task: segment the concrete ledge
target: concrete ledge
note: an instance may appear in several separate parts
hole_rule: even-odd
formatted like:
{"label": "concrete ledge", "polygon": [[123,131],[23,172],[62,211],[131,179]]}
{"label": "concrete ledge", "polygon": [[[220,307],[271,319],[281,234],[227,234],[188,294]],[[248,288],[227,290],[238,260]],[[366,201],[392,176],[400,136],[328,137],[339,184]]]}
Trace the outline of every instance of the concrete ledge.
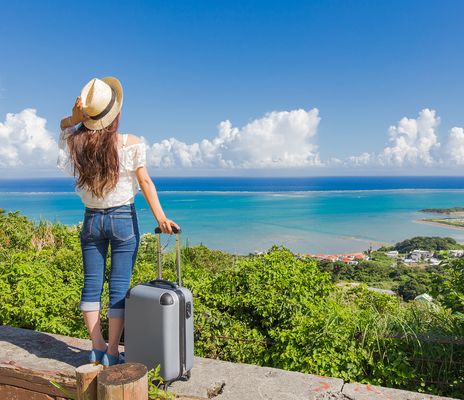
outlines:
{"label": "concrete ledge", "polygon": [[187,382],[176,382],[171,386],[174,392],[184,395],[193,395],[207,398],[215,394],[214,398],[220,400],[253,399],[308,400],[321,398],[320,394],[329,393],[340,393],[343,386],[343,379],[329,378],[265,367],[227,362],[196,357],[191,379]]}
{"label": "concrete ledge", "polygon": [[367,385],[356,383],[346,383],[343,388],[342,393],[351,400],[368,400],[373,399],[396,400],[441,400],[450,399],[450,398],[438,396],[424,394],[397,389],[388,388],[367,384]]}
{"label": "concrete ledge", "polygon": [[[245,364],[240,364],[196,357],[191,379],[186,382],[176,382],[170,387],[181,399],[188,400],[213,398],[219,400],[275,399],[282,400],[365,400],[370,399],[399,400],[443,400],[447,398],[362,384],[345,384],[341,379],[324,377]],[[75,367],[87,363],[88,352],[91,348],[90,340],[69,337],[4,326],[0,326],[0,399],[10,398],[46,400],[55,400],[75,397]],[[67,395],[52,385],[51,379],[66,389]]]}

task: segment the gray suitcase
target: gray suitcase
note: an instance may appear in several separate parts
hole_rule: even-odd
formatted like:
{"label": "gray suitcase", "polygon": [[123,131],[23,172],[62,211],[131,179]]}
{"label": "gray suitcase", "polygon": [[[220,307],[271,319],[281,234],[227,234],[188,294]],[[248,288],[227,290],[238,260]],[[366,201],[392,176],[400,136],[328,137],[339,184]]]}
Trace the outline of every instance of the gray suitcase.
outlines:
{"label": "gray suitcase", "polygon": [[193,306],[193,300],[191,290],[181,286],[181,261],[179,232],[176,232],[176,251],[177,283],[170,282],[162,279],[161,248],[160,228],[156,228],[155,232],[158,239],[158,279],[137,285],[130,289],[126,295],[125,318],[125,330],[124,337],[126,362],[138,362],[146,365],[149,370],[160,364],[160,374],[163,379],[167,383],[183,378],[190,378],[190,371],[193,366],[194,357]]}

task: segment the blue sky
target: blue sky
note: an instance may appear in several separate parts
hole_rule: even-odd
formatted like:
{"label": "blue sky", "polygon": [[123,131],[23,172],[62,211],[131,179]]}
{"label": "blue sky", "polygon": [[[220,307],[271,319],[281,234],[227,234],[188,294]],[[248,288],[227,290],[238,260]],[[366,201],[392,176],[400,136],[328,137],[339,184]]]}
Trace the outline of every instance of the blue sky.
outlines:
{"label": "blue sky", "polygon": [[[152,171],[161,174],[309,174],[363,174],[374,170],[384,174],[433,173],[458,173],[464,162],[464,73],[464,37],[462,33],[463,1],[391,1],[215,1],[41,1],[1,2],[0,47],[0,139],[7,149],[18,150],[17,160],[0,153],[0,170],[7,168],[17,174],[51,173],[52,143],[58,136],[59,119],[68,114],[75,97],[90,78],[114,75],[121,80],[126,93],[121,130],[143,136],[147,142]],[[32,136],[34,157],[22,148]],[[231,125],[219,129],[218,124],[228,120]],[[49,144],[41,147],[37,141],[50,139]],[[21,113],[34,108],[35,113]]]}

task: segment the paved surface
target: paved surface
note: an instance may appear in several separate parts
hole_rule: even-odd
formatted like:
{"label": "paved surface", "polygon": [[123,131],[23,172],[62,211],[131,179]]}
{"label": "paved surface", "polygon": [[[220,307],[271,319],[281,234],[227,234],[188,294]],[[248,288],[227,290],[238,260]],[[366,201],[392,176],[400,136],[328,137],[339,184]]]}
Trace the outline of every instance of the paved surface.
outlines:
{"label": "paved surface", "polygon": [[[341,379],[324,377],[244,364],[239,364],[196,357],[191,380],[184,382],[176,382],[170,388],[185,400],[190,399],[245,400],[273,399],[284,400],[366,400],[370,399],[389,400],[437,400],[446,398],[362,384],[345,384]],[[0,326],[0,365],[14,365],[22,368],[74,379],[74,370],[78,366],[86,363],[91,344],[89,340],[80,339],[4,326]]]}
{"label": "paved surface", "polygon": [[176,393],[208,397],[218,393],[214,398],[219,400],[254,399],[270,399],[291,400],[304,399],[308,400],[322,398],[320,395],[329,392],[340,393],[343,385],[343,380],[335,378],[329,378],[276,369],[245,364],[240,364],[202,358],[196,358],[191,379],[187,382],[176,382],[171,386]]}

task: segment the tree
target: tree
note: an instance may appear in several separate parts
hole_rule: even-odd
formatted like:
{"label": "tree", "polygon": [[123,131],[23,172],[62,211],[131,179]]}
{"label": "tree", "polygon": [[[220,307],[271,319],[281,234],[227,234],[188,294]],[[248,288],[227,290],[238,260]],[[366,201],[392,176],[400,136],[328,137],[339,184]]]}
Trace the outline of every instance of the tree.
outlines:
{"label": "tree", "polygon": [[434,295],[440,302],[442,304],[456,312],[464,313],[464,259],[457,258],[449,261],[443,265],[444,269],[442,273],[434,273],[433,286],[433,291]]}
{"label": "tree", "polygon": [[394,249],[403,254],[409,253],[416,249],[426,250],[434,252],[436,251],[453,249],[462,248],[453,238],[447,237],[424,237],[418,236],[395,244]]}
{"label": "tree", "polygon": [[402,296],[405,301],[409,301],[414,299],[415,297],[419,295],[427,292],[427,287],[413,278],[410,279],[403,283],[399,285],[397,291]]}

